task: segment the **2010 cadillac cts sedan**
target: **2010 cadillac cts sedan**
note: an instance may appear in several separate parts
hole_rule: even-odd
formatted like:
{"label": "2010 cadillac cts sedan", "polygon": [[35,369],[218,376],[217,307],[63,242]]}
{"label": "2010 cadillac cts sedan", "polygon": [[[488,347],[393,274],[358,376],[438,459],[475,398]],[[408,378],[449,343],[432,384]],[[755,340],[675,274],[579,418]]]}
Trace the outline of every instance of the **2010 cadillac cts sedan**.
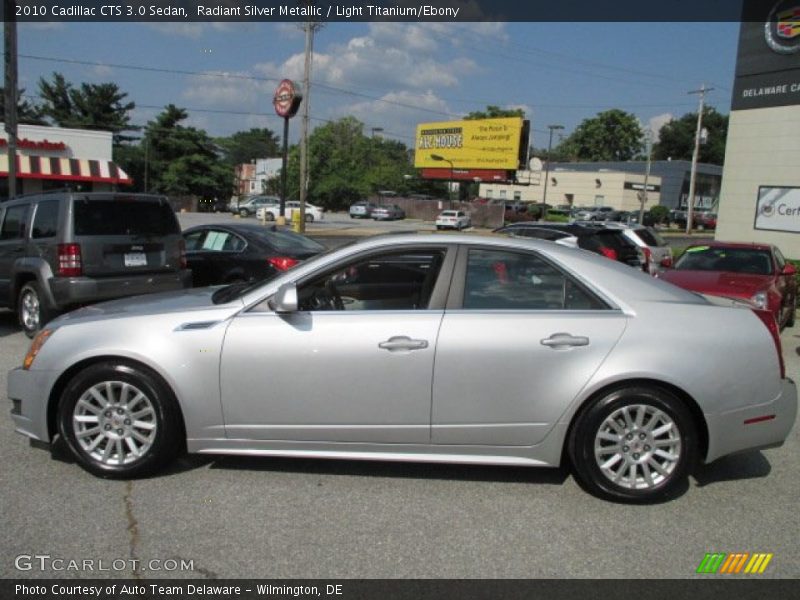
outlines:
{"label": "2010 cadillac cts sedan", "polygon": [[710,461],[741,450],[781,446],[793,425],[797,408],[796,384],[785,377],[777,328],[770,314],[736,306],[722,306],[592,253],[535,240],[465,236],[411,235],[376,237],[314,258],[266,282],[146,296],[87,307],[55,319],[35,340],[22,366],[10,372],[7,386],[17,431],[45,443],[60,434],[83,467],[99,476],[134,477],[157,469],[184,448],[199,453],[445,462],[556,467],[567,459],[584,488],[605,498],[632,501],[651,501],[675,490],[697,460]]}

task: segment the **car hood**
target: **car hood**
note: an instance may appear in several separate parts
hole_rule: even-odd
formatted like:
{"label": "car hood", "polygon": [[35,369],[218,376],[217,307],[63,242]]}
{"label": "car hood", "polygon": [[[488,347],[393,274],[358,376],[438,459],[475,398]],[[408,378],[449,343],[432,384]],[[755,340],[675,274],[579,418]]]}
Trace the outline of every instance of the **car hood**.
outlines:
{"label": "car hood", "polygon": [[242,299],[236,299],[228,303],[216,305],[212,302],[212,296],[214,292],[224,286],[211,287],[135,296],[95,304],[75,310],[59,317],[51,322],[54,327],[65,325],[102,319],[147,316],[171,314],[184,312],[189,313],[212,310],[215,312],[232,314],[243,307]]}
{"label": "car hood", "polygon": [[661,278],[682,288],[706,294],[748,297],[768,287],[772,277],[760,275],[713,271],[670,270],[662,273]]}

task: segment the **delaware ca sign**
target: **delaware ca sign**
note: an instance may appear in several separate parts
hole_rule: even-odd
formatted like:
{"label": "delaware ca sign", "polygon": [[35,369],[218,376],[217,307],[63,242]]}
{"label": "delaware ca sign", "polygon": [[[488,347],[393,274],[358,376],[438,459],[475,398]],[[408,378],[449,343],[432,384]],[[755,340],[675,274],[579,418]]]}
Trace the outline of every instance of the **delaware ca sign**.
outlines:
{"label": "delaware ca sign", "polygon": [[288,79],[284,79],[279,84],[275,91],[273,99],[273,104],[277,115],[287,119],[296,115],[303,97],[297,85],[292,81]]}

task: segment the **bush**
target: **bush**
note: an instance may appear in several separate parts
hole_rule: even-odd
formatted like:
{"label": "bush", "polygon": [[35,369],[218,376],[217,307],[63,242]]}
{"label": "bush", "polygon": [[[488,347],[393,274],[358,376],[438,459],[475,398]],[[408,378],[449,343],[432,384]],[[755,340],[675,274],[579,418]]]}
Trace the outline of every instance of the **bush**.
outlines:
{"label": "bush", "polygon": [[657,205],[650,208],[649,212],[652,216],[656,223],[664,223],[668,220],[669,210],[666,206]]}

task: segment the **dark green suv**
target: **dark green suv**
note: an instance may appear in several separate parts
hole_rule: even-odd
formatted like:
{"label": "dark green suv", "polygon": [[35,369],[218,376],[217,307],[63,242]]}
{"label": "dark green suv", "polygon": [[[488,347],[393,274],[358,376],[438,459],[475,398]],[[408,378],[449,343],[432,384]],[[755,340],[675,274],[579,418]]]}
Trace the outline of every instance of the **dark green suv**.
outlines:
{"label": "dark green suv", "polygon": [[116,193],[58,193],[22,196],[0,204],[0,306],[14,309],[26,334],[31,338],[48,321],[61,312],[90,303],[127,296],[191,287],[191,271],[186,268],[185,247],[174,211],[165,197]]}

